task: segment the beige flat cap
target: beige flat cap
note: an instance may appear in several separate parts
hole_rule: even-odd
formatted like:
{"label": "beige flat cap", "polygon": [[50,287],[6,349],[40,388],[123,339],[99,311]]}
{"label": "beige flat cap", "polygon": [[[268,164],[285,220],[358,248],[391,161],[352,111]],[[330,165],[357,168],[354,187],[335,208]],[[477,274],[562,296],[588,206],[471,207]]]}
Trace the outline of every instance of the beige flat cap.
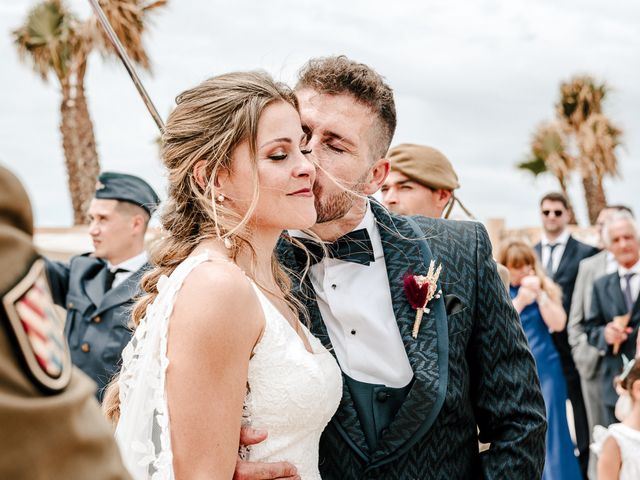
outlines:
{"label": "beige flat cap", "polygon": [[400,172],[409,178],[419,183],[432,189],[437,189],[454,190],[460,187],[457,175],[454,170],[451,163],[441,152],[436,149],[431,147],[413,144],[400,144],[389,150],[388,156],[391,170]]}

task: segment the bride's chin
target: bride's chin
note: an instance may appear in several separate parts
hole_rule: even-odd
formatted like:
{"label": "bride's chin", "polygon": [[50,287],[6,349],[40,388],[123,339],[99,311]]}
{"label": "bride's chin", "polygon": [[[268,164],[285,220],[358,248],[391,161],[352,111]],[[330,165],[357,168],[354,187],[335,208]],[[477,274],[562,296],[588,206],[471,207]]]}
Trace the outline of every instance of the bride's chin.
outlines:
{"label": "bride's chin", "polygon": [[308,229],[314,226],[316,222],[317,215],[314,207],[311,212],[297,212],[297,218],[292,222],[286,222],[289,224],[283,228],[289,230],[303,230]]}

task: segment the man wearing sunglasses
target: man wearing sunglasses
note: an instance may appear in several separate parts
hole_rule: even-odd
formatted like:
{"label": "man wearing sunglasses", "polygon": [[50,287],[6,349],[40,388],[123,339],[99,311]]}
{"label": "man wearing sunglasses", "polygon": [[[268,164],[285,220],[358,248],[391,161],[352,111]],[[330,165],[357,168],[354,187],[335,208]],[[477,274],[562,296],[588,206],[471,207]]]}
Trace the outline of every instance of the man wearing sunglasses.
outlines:
{"label": "man wearing sunglasses", "polygon": [[[545,195],[541,200],[540,205],[543,230],[541,241],[534,246],[539,259],[548,276],[561,287],[563,296],[563,306],[568,316],[580,261],[597,253],[599,249],[583,243],[573,238],[567,228],[569,221],[569,206],[568,201],[562,193],[553,192]],[[567,383],[569,399],[572,405],[580,464],[584,477],[586,477],[588,462],[590,436],[585,405],[581,388],[580,376],[573,360],[568,340],[566,326],[564,330],[551,334],[561,359],[564,375]]]}

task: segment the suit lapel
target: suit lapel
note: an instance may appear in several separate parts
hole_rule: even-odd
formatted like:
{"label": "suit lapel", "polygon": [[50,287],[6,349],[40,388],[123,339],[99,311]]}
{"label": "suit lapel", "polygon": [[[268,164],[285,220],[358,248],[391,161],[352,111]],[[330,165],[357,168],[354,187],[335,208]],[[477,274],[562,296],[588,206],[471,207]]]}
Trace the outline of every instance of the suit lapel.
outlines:
{"label": "suit lapel", "polygon": [[[278,252],[280,260],[285,267],[297,273],[293,277],[292,293],[306,306],[311,326],[310,330],[332,354],[337,361],[336,355],[318,306],[315,293],[308,273],[303,282],[300,282],[300,273],[290,244],[287,239],[278,244]],[[343,392],[340,404],[332,419],[332,422],[340,434],[350,446],[363,460],[368,461],[370,453],[349,388],[343,374]]]}
{"label": "suit lapel", "polygon": [[100,315],[105,311],[132,300],[135,297],[139,290],[139,285],[142,275],[146,272],[149,265],[145,263],[145,265],[116,287],[105,293],[94,315]]}
{"label": "suit lapel", "polygon": [[95,306],[99,306],[103,299],[105,294],[104,290],[105,280],[106,282],[107,267],[104,263],[103,267],[99,269],[96,275],[91,278],[85,278],[83,284],[84,291]]}
{"label": "suit lapel", "polygon": [[556,280],[566,269],[567,264],[575,259],[575,255],[577,248],[577,243],[575,239],[571,236],[569,236],[566,246],[557,268],[554,274],[554,280]]}
{"label": "suit lapel", "polygon": [[620,282],[620,278],[617,272],[610,275],[606,287],[608,295],[612,302],[613,306],[614,315],[620,315],[625,313],[626,307],[626,303],[621,289]]}
{"label": "suit lapel", "polygon": [[[424,236],[421,231],[416,233],[407,219],[391,216],[384,208],[372,201],[371,206],[378,223],[382,242],[394,313],[414,375],[414,383],[404,403],[380,440],[372,458],[373,465],[399,450],[404,451],[411,447],[432,425],[444,401],[448,378],[448,330],[443,295],[429,304],[430,312],[424,315],[418,336],[414,339],[411,335],[416,313],[407,301],[403,286],[403,276],[408,272],[425,275],[432,256],[425,239],[413,240]],[[439,258],[434,258],[436,264],[440,263]]]}

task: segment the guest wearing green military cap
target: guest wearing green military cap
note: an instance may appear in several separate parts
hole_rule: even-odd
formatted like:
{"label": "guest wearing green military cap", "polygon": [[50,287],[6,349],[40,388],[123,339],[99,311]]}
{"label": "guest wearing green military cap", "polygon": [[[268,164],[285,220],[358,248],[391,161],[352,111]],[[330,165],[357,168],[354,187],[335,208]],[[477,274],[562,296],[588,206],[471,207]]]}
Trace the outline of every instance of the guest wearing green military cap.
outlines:
{"label": "guest wearing green military cap", "polygon": [[159,198],[153,189],[141,178],[123,173],[103,172],[97,179],[95,196],[88,210],[90,223],[88,232],[95,248],[92,253],[73,257],[69,264],[47,261],[47,271],[56,303],[67,309],[65,332],[70,347],[72,362],[82,370],[98,384],[97,398],[101,401],[104,388],[116,371],[122,350],[130,339],[129,315],[133,300],[137,294],[141,278],[148,266],[146,253],[144,249],[144,238],[150,218],[159,202]]}

